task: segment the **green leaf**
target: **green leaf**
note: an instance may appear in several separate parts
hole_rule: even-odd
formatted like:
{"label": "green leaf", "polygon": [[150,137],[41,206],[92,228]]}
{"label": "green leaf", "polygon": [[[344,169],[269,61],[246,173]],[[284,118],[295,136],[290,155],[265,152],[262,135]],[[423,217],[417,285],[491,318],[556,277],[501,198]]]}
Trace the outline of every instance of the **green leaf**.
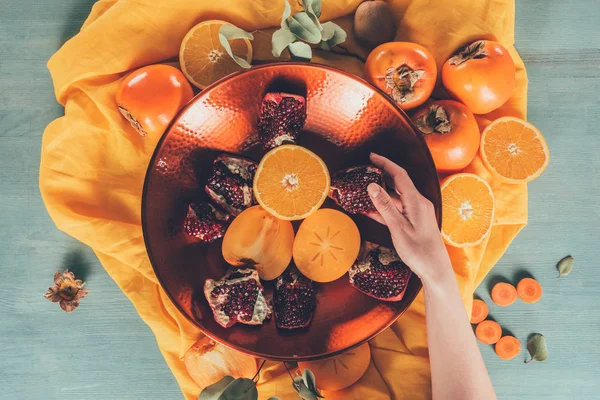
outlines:
{"label": "green leaf", "polygon": [[293,380],[293,384],[294,388],[300,397],[305,400],[318,400],[318,398],[315,393],[312,392],[305,384],[302,376],[296,376]]}
{"label": "green leaf", "polygon": [[534,360],[537,361],[545,361],[548,357],[548,352],[546,344],[546,338],[541,334],[535,334],[528,340],[527,348],[530,354],[531,358],[530,360],[524,363],[528,363]]}
{"label": "green leaf", "polygon": [[[328,51],[335,46],[342,43],[346,40],[347,36],[346,32],[338,25],[332,22],[328,22],[323,25],[324,36],[330,36],[330,38],[321,42],[321,48]],[[330,33],[333,28],[333,34]],[[324,26],[327,25],[327,27]]]}
{"label": "green leaf", "polygon": [[281,26],[282,29],[288,29],[289,31],[288,21],[287,21],[291,14],[291,7],[288,1],[289,0],[284,0],[284,10],[282,15]]}
{"label": "green leaf", "polygon": [[302,5],[305,11],[308,13],[314,15],[318,19],[321,15],[321,0],[302,0]]}
{"label": "green leaf", "polygon": [[279,57],[284,49],[289,45],[295,41],[296,39],[295,35],[288,30],[281,28],[273,33],[272,38],[272,53],[274,57]]}
{"label": "green leaf", "polygon": [[574,259],[573,257],[569,255],[560,260],[557,265],[557,268],[559,272],[559,277],[563,276],[567,276],[572,270],[574,265]]}
{"label": "green leaf", "polygon": [[253,40],[253,36],[252,34],[230,24],[225,24],[220,27],[219,33],[219,39],[221,44],[232,58],[237,64],[244,68],[250,68],[251,66],[246,60],[238,56],[234,55],[229,44],[229,40],[237,39],[241,39],[243,38]]}
{"label": "green leaf", "polygon": [[222,393],[218,398],[218,400],[258,400],[258,391],[256,387],[256,383],[252,380],[247,378],[239,378],[231,382]]}
{"label": "green leaf", "polygon": [[230,383],[234,381],[234,378],[230,376],[225,376],[219,381],[205,388],[199,395],[198,400],[218,400],[222,393],[227,388]]}
{"label": "green leaf", "polygon": [[318,44],[321,40],[321,31],[320,29],[306,12],[302,11],[292,16],[288,22],[290,31],[298,38],[312,44]]}
{"label": "green leaf", "polygon": [[323,398],[323,397],[318,390],[316,384],[316,380],[313,372],[312,371],[308,369],[304,369],[302,373],[302,378],[303,382],[306,386],[312,393],[316,395],[316,397]]}
{"label": "green leaf", "polygon": [[322,41],[327,41],[331,39],[334,35],[335,31],[335,29],[337,26],[336,24],[330,21],[322,24]]}
{"label": "green leaf", "polygon": [[270,397],[266,400],[282,400],[277,396],[271,396],[273,397]]}
{"label": "green leaf", "polygon": [[294,42],[287,47],[290,53],[292,60],[299,61],[310,61],[312,57],[312,51],[311,47],[307,44],[303,42]]}

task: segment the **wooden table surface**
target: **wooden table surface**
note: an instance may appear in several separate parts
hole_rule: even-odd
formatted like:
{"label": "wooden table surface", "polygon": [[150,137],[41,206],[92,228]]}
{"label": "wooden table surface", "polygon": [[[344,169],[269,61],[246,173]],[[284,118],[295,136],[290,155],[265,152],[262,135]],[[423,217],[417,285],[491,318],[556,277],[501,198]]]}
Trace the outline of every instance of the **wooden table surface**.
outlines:
{"label": "wooden table surface", "polygon": [[[0,399],[181,399],[181,394],[156,345],[153,336],[123,294],[105,272],[90,249],[57,230],[46,213],[38,188],[41,136],[45,126],[64,112],[54,97],[46,63],[51,54],[76,33],[91,8],[92,0],[0,0],[0,244]],[[550,358],[546,362],[523,365],[523,356],[508,362],[498,359],[490,346],[480,346],[500,399],[600,399],[600,265],[599,261],[600,217],[600,4],[598,0],[529,0],[517,2],[516,43],[529,72],[529,119],[546,135],[553,158],[545,174],[530,185],[530,222],[476,293],[488,301],[490,285],[499,278],[516,279],[528,271],[542,283],[545,297],[536,305],[517,303],[506,310],[491,306],[491,315],[523,342],[534,331],[547,336]],[[91,293],[76,312],[68,316],[42,297],[51,282],[53,271],[67,267],[85,272]],[[568,278],[556,279],[555,262],[569,253],[577,259],[574,271]]]}

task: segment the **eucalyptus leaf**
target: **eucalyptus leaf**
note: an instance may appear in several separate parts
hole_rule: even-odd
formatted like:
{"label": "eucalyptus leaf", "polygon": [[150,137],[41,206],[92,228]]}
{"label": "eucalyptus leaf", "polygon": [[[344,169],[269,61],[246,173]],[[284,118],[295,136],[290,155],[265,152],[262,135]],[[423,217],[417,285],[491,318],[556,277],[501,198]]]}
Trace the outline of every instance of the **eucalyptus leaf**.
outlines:
{"label": "eucalyptus leaf", "polygon": [[282,400],[277,396],[271,396],[273,397],[270,397],[266,400]]}
{"label": "eucalyptus leaf", "polygon": [[316,44],[321,42],[321,32],[320,28],[311,18],[304,10],[298,13],[293,15],[288,21],[289,28],[292,33],[297,37],[302,40],[312,44]]}
{"label": "eucalyptus leaf", "polygon": [[272,53],[274,57],[279,57],[285,48],[296,40],[296,36],[290,31],[282,28],[273,33],[272,38]]}
{"label": "eucalyptus leaf", "polygon": [[252,34],[230,24],[223,24],[219,30],[219,41],[226,51],[232,58],[237,64],[244,68],[250,68],[251,66],[246,60],[238,56],[233,54],[230,44],[229,45],[229,40],[239,39],[243,39],[243,38],[251,40],[254,39]]}
{"label": "eucalyptus leaf", "polygon": [[225,376],[219,381],[205,388],[199,395],[198,400],[218,400],[222,393],[227,388],[230,383],[234,381],[234,378],[230,376]]}
{"label": "eucalyptus leaf", "polygon": [[302,5],[304,9],[307,13],[311,14],[318,18],[321,16],[321,0],[302,0]]}
{"label": "eucalyptus leaf", "polygon": [[524,363],[528,363],[534,360],[537,361],[545,361],[548,357],[548,352],[545,337],[541,334],[535,334],[528,340],[527,348],[532,358]]}
{"label": "eucalyptus leaf", "polygon": [[318,390],[316,384],[316,380],[314,374],[311,370],[307,369],[304,369],[302,373],[302,378],[303,382],[309,390],[319,398],[323,398],[323,397]]}
{"label": "eucalyptus leaf", "polygon": [[256,383],[252,380],[247,378],[238,378],[231,382],[222,393],[218,398],[218,400],[258,400],[258,391],[256,387]]}
{"label": "eucalyptus leaf", "polygon": [[[322,41],[320,46],[324,50],[328,51],[335,46],[342,43],[346,41],[347,35],[345,31],[338,25],[332,22],[328,22],[322,26],[327,25],[327,35],[328,37],[330,35],[330,31],[333,27],[333,33],[329,39]],[[325,27],[324,30],[325,33]],[[327,24],[332,24],[328,25]]]}
{"label": "eucalyptus leaf", "polygon": [[284,10],[282,16],[281,24],[281,28],[289,30],[288,21],[289,16],[290,18],[291,12],[291,7],[288,1],[289,0],[284,0]]}
{"label": "eucalyptus leaf", "polygon": [[574,259],[572,256],[568,255],[560,260],[557,265],[557,268],[559,272],[559,276],[557,277],[567,276],[572,271],[574,264]]}
{"label": "eucalyptus leaf", "polygon": [[293,384],[294,388],[300,397],[305,400],[318,400],[318,399],[317,395],[310,390],[305,384],[302,376],[296,376],[293,380]]}
{"label": "eucalyptus leaf", "polygon": [[335,32],[336,24],[330,21],[330,22],[323,23],[321,26],[322,28],[322,33],[321,31],[322,37],[322,41],[327,41],[331,39],[334,36]]}
{"label": "eucalyptus leaf", "polygon": [[287,47],[293,60],[302,61],[310,61],[312,57],[312,51],[311,47],[307,44],[303,42],[294,42]]}

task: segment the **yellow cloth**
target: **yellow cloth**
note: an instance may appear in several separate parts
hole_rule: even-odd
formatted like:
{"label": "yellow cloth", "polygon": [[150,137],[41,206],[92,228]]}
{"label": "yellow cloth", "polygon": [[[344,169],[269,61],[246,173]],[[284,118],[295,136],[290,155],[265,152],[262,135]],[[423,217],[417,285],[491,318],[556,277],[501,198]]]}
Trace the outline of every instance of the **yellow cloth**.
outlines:
{"label": "yellow cloth", "polygon": [[[57,99],[65,108],[65,116],[50,123],[44,134],[39,186],[47,208],[57,227],[93,248],[103,266],[132,302],[142,318],[154,332],[159,347],[187,399],[196,399],[200,390],[186,372],[180,357],[201,334],[176,310],[159,285],[146,254],[141,228],[140,201],[145,170],[159,137],[140,137],[119,114],[113,98],[119,81],[128,70],[176,57],[182,37],[195,24],[206,19],[224,19],[249,31],[279,25],[283,7],[281,0],[102,0],[95,4],[80,33],[66,43],[49,61]],[[510,49],[517,66],[517,86],[511,101],[487,118],[478,118],[482,126],[498,115],[525,116],[527,78],[523,63],[514,49],[514,5],[512,0],[413,0],[394,0],[392,5],[399,25],[397,40],[418,42],[431,50],[439,66],[461,44],[479,38],[494,38]],[[431,397],[429,364],[425,329],[423,296],[420,295],[404,316],[389,329],[371,341],[372,363],[365,376],[356,384],[342,392],[328,395],[334,399],[426,399]],[[527,186],[502,184],[493,179],[478,157],[468,169],[486,178],[492,184],[497,202],[496,220],[490,237],[482,245],[468,249],[449,249],[466,307],[470,310],[473,291],[498,260],[512,240],[527,222]],[[366,56],[352,38],[351,15],[361,0],[324,0],[322,20],[337,19],[350,35],[346,47],[353,52]],[[279,363],[268,363],[259,386],[261,398],[277,394],[283,399],[295,399],[289,378]],[[355,58],[318,51],[313,60],[362,74],[362,63]],[[256,59],[270,59],[270,29],[259,32],[253,45]]]}

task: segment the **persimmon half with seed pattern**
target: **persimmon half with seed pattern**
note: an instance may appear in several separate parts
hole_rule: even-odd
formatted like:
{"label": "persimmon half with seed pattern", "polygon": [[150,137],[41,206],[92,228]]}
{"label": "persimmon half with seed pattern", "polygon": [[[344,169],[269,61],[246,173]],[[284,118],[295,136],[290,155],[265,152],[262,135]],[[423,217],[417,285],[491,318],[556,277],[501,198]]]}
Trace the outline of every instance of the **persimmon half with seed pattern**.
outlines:
{"label": "persimmon half with seed pattern", "polygon": [[361,241],[359,231],[353,220],[342,212],[332,209],[320,209],[303,221],[294,240],[293,253],[294,262],[302,274],[315,282],[330,282],[339,278],[345,274],[353,264],[359,254]]}

